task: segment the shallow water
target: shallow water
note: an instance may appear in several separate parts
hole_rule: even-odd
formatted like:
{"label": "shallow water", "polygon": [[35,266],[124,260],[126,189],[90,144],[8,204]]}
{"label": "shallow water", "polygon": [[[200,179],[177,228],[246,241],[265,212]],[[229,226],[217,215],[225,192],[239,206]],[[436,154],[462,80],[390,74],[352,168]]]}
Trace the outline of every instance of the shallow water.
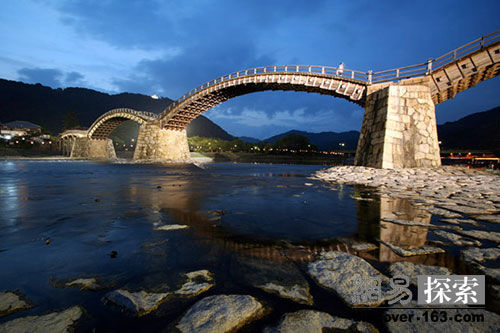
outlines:
{"label": "shallow water", "polygon": [[[273,274],[272,267],[293,266],[309,283],[315,302],[314,308],[336,315],[373,321],[378,326],[376,311],[350,310],[336,296],[317,287],[304,272],[304,266],[322,248],[348,250],[340,239],[353,238],[374,242],[379,238],[425,244],[428,237],[426,229],[380,224],[381,200],[367,188],[348,186],[333,186],[307,178],[322,166],[215,163],[199,167],[192,165],[172,166],[98,163],[75,161],[0,161],[0,290],[18,290],[35,304],[34,308],[0,319],[0,323],[21,316],[45,313],[80,303],[88,312],[80,330],[115,331],[133,331],[139,329],[160,330],[166,327],[203,296],[232,293],[252,294],[275,311],[242,330],[254,331],[275,323],[283,313],[309,307],[264,292],[251,286],[250,278],[266,279],[266,274]],[[118,288],[153,291],[176,288],[183,280],[183,273],[205,268],[214,273],[216,286],[200,296],[160,307],[154,314],[137,319],[113,306],[104,304],[101,299],[107,291]],[[108,287],[101,291],[56,288],[58,280],[79,277],[97,277]],[[402,260],[382,245],[378,250],[362,255],[374,265],[384,271],[384,262]],[[428,256],[424,259],[412,261],[458,268],[457,259],[450,248],[449,253]],[[392,210],[416,210],[403,200],[391,200]],[[188,225],[186,229],[160,232],[154,228],[166,224]],[[354,200],[350,197],[355,194],[372,197],[374,201]],[[111,252],[116,250],[117,256],[112,259]],[[430,222],[431,215],[422,217]],[[259,275],[250,277],[257,270]]]}

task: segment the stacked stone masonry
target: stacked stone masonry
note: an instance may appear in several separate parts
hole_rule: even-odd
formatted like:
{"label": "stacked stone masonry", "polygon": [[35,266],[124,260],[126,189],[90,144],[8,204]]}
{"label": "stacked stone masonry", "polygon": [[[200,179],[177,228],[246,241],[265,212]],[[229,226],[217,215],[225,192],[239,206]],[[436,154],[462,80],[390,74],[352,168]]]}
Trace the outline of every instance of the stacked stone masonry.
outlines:
{"label": "stacked stone masonry", "polygon": [[377,90],[376,86],[371,89],[372,93],[367,95],[365,112],[356,154],[355,164],[360,165],[379,168],[435,167],[441,165],[434,105],[431,96],[429,87],[425,84],[419,85],[385,85]]}
{"label": "stacked stone masonry", "polygon": [[80,159],[116,159],[116,154],[114,149],[112,140],[110,139],[99,140],[99,139],[80,138],[76,138],[74,142],[73,147],[71,153],[71,158]]}
{"label": "stacked stone masonry", "polygon": [[187,134],[185,130],[172,130],[162,129],[159,125],[152,123],[147,123],[140,126],[134,157],[134,160],[144,160],[178,162],[189,162],[191,161],[188,143],[187,140]]}

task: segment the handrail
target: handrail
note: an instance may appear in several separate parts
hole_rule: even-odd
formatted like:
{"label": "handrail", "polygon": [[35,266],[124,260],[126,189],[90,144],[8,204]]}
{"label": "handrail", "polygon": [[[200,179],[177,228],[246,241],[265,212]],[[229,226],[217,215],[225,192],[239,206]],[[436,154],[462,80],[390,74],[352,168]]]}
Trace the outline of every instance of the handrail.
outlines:
{"label": "handrail", "polygon": [[363,81],[367,84],[379,83],[392,81],[427,75],[429,75],[468,54],[475,52],[500,41],[500,30],[498,30],[467,43],[434,59],[430,59],[423,63],[375,72],[370,71],[366,72],[343,68],[343,63],[339,67],[323,66],[299,65],[280,65],[252,68],[227,74],[207,82],[191,90],[169,105],[164,111],[157,115],[153,114],[155,118],[161,118],[183,101],[200,91],[219,83],[238,78],[243,78],[259,74],[275,74],[306,73],[352,79]]}

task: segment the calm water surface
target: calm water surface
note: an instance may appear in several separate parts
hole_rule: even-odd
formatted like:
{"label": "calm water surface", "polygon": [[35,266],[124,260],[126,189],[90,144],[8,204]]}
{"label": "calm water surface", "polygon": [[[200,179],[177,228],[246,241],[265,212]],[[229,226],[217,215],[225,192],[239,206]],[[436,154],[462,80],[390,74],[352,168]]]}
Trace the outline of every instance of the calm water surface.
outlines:
{"label": "calm water surface", "polygon": [[[191,305],[204,296],[226,293],[241,293],[254,295],[274,309],[271,315],[243,330],[253,331],[275,322],[283,313],[309,307],[271,295],[252,287],[245,275],[249,268],[248,263],[255,263],[254,268],[294,264],[301,271],[315,253],[323,248],[344,250],[338,239],[353,238],[372,241],[382,236],[426,243],[427,233],[418,228],[401,230],[393,225],[380,226],[380,200],[368,201],[352,200],[354,192],[370,197],[370,189],[349,186],[335,187],[307,178],[322,166],[216,163],[202,166],[170,166],[123,164],[104,164],[74,161],[0,161],[0,290],[17,290],[34,302],[35,308],[2,318],[0,322],[31,314],[41,314],[79,304],[87,310],[86,320],[81,329],[103,331],[131,331],[139,329],[160,330],[179,317]],[[155,291],[167,286],[173,289],[184,281],[182,273],[205,268],[214,273],[216,286],[201,296],[172,305],[163,306],[154,314],[138,319],[100,301],[105,293],[116,288]],[[348,309],[332,294],[319,289],[304,273],[309,282],[316,308],[341,316],[362,319],[377,315]],[[55,288],[58,280],[80,277],[99,277],[109,288],[101,291]],[[382,261],[391,262],[398,258],[382,245],[376,252],[364,255],[377,267]],[[426,263],[439,262],[443,265],[454,265],[452,254],[427,256]],[[183,224],[190,228],[172,231],[159,231],[154,228],[165,224]],[[404,202],[392,203],[401,211],[411,206]],[[273,274],[268,268],[262,270],[261,275]],[[118,252],[114,259],[109,255],[112,251]]]}

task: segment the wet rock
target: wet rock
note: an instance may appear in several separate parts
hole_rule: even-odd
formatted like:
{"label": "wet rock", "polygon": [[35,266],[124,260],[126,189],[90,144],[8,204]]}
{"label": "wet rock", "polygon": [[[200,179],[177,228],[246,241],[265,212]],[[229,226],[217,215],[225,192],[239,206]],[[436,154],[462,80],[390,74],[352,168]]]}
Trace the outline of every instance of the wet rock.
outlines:
{"label": "wet rock", "polygon": [[476,215],[471,217],[477,220],[489,222],[494,223],[500,223],[500,215]]}
{"label": "wet rock", "polygon": [[263,315],[264,307],[254,297],[246,295],[216,295],[203,298],[192,306],[184,315],[175,327],[182,332],[212,332],[216,333],[231,332],[235,331],[251,321]]}
{"label": "wet rock", "polygon": [[187,225],[171,224],[167,224],[169,225],[163,225],[155,228],[155,230],[160,231],[169,231],[183,229],[189,228],[189,226]]}
{"label": "wet rock", "polygon": [[455,205],[442,205],[443,208],[456,212],[469,215],[478,214],[492,214],[498,212],[498,208],[497,210],[495,206],[489,206],[479,205],[476,207],[467,206]]}
{"label": "wet rock", "polygon": [[461,252],[464,261],[469,262],[483,262],[487,260],[497,260],[500,256],[500,248],[469,248]]}
{"label": "wet rock", "polygon": [[[433,308],[422,307],[422,309],[399,309],[396,308],[388,310],[384,313],[387,330],[392,333],[409,332],[433,332],[437,333],[450,332],[458,332],[481,333],[498,332],[498,328],[500,323],[500,316],[492,312],[482,309],[469,310],[459,309],[446,309],[447,319],[451,318],[455,318],[455,315],[459,315],[461,319],[467,314],[472,315],[484,315],[484,322],[479,322],[475,319],[468,322],[451,320],[446,320],[445,322],[428,320],[427,322],[423,320],[425,310],[429,316]],[[402,315],[406,315],[406,321],[398,320]],[[413,320],[409,321],[409,316],[412,316]],[[412,302],[412,307],[417,305]],[[420,317],[420,320],[415,319]]]}
{"label": "wet rock", "polygon": [[442,216],[448,218],[461,218],[462,216],[463,215],[454,212],[448,211],[450,210],[435,207],[432,207],[428,208],[422,208],[425,210],[434,215],[437,215]]}
{"label": "wet rock", "polygon": [[286,286],[276,284],[272,283],[266,283],[268,284],[257,286],[257,287],[267,292],[272,293],[277,293],[280,297],[290,299],[299,303],[307,304],[312,305],[313,301],[312,297],[309,292],[309,288],[300,285]]}
{"label": "wet rock", "polygon": [[231,273],[239,280],[250,286],[258,288],[266,292],[276,294],[280,297],[304,304],[313,304],[313,299],[309,291],[309,284],[300,271],[295,265],[289,262],[270,262],[265,260],[261,260],[253,258],[242,257],[236,259],[233,263],[231,269]]}
{"label": "wet rock", "polygon": [[407,257],[408,256],[423,255],[428,254],[439,253],[443,253],[446,251],[442,249],[437,247],[427,246],[423,246],[416,248],[408,249],[404,249],[389,242],[384,241],[380,240],[381,243],[389,247],[392,251],[401,256]]}
{"label": "wet rock", "polygon": [[12,313],[26,309],[30,308],[33,306],[28,302],[20,295],[14,292],[6,291],[0,293],[0,317],[6,316]]}
{"label": "wet rock", "polygon": [[108,293],[104,296],[103,301],[112,303],[122,308],[127,310],[137,316],[143,316],[157,309],[160,304],[173,295],[169,292],[161,293],[150,293],[142,290],[137,292],[131,292],[127,290],[119,289]]}
{"label": "wet rock", "polygon": [[454,244],[454,245],[459,246],[481,246],[481,242],[477,240],[469,240],[464,238],[459,235],[441,230],[436,230],[438,231],[433,231],[433,233],[444,239],[446,239]]}
{"label": "wet rock", "polygon": [[360,252],[366,252],[374,250],[378,248],[378,246],[372,243],[359,240],[353,238],[341,237],[342,238],[338,238],[338,241],[348,246],[354,250]]}
{"label": "wet rock", "polygon": [[65,283],[65,286],[68,288],[76,287],[81,289],[82,290],[97,290],[101,289],[101,286],[97,283],[97,279],[95,278],[79,278],[72,281]]}
{"label": "wet rock", "polygon": [[451,273],[447,268],[438,266],[431,266],[419,264],[408,262],[397,262],[389,265],[389,271],[392,277],[399,275],[403,275],[410,278],[409,284],[417,286],[417,275],[450,275]]}
{"label": "wet rock", "polygon": [[118,252],[116,251],[111,251],[110,256],[110,258],[116,258],[118,256]]}
{"label": "wet rock", "polygon": [[457,230],[456,232],[462,235],[478,239],[491,241],[494,242],[500,243],[500,232],[487,231],[479,230]]}
{"label": "wet rock", "polygon": [[412,226],[416,226],[428,228],[445,229],[449,229],[451,228],[456,229],[459,227],[450,227],[434,225],[433,224],[415,221],[410,221],[397,219],[389,218],[382,218],[381,221],[386,222],[388,222],[401,225]]}
{"label": "wet rock", "polygon": [[39,333],[52,332],[68,332],[72,331],[73,327],[83,314],[83,309],[79,306],[74,306],[61,312],[54,312],[46,315],[22,317],[0,324],[0,333],[6,332],[13,333],[17,332],[22,333],[27,332],[34,333],[41,332]]}
{"label": "wet rock", "polygon": [[300,311],[284,314],[277,327],[269,327],[264,330],[264,333],[300,333],[304,332],[313,333],[319,333],[327,331],[341,330],[351,332],[359,332],[374,333],[379,331],[374,326],[369,323],[352,320],[333,316],[327,313],[313,310],[300,310]]}
{"label": "wet rock", "polygon": [[225,215],[226,215],[226,211],[222,209],[223,210],[214,210],[208,211],[208,214],[213,216],[217,216],[219,217]]}
{"label": "wet rock", "polygon": [[469,224],[474,226],[478,226],[479,224],[475,221],[470,219],[466,219],[448,218],[443,218],[445,219],[440,219],[441,222],[458,225],[465,224]]}
{"label": "wet rock", "polygon": [[365,260],[356,256],[344,252],[334,251],[322,252],[317,260],[308,264],[308,273],[319,285],[327,289],[333,290],[344,302],[350,306],[379,306],[385,299],[383,298],[379,301],[370,301],[364,302],[354,298],[359,283],[370,278],[380,278],[384,286],[388,284],[388,278],[373,267]]}
{"label": "wet rock", "polygon": [[187,273],[186,276],[188,280],[174,293],[178,295],[190,297],[196,296],[208,290],[214,286],[213,279],[210,272],[207,270],[200,270]]}

